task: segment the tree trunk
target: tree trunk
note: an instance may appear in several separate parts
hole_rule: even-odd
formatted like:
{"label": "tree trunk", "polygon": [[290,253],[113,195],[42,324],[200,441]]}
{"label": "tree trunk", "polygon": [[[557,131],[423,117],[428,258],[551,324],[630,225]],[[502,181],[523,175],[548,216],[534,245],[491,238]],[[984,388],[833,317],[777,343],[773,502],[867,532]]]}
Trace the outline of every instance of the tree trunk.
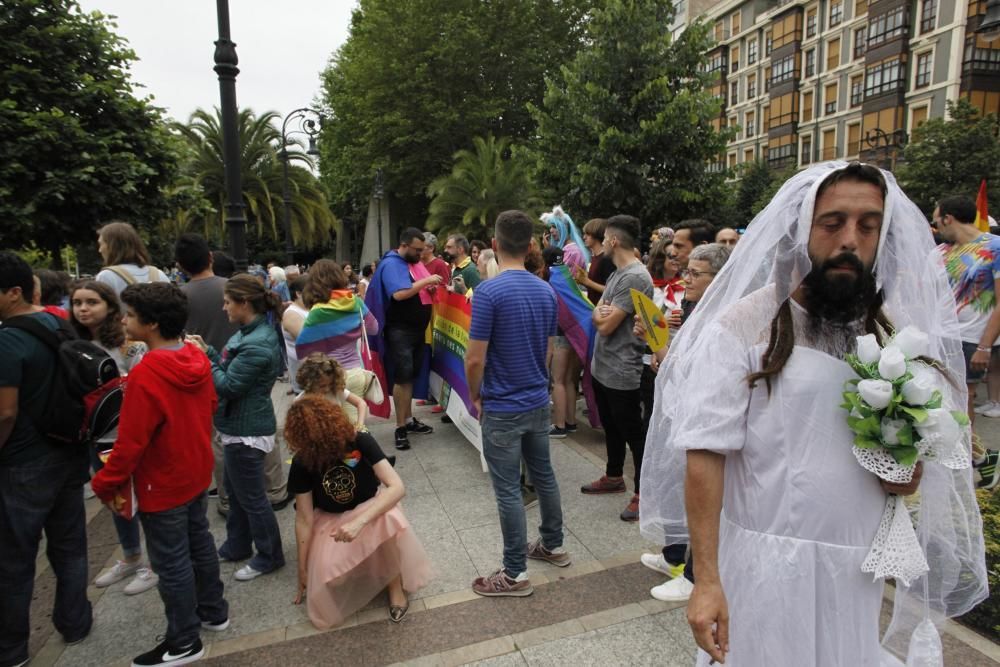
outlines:
{"label": "tree trunk", "polygon": [[65,270],[64,259],[61,253],[62,248],[60,240],[58,237],[51,237],[45,241],[45,248],[50,254],[52,258],[52,268],[57,271]]}

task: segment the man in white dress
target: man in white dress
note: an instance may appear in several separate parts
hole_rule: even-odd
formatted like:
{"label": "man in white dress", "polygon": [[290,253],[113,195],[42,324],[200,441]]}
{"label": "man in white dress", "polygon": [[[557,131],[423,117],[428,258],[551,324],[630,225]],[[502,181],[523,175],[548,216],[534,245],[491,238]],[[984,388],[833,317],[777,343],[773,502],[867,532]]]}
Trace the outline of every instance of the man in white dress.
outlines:
{"label": "man in white dress", "polygon": [[[642,524],[645,535],[674,544],[684,538],[683,499],[698,578],[687,611],[702,665],[877,665],[887,659],[878,631],[883,584],[860,570],[876,534],[888,494],[910,495],[919,487],[926,506],[931,498],[961,520],[964,551],[950,561],[954,544],[938,537],[936,517],[922,518],[930,533],[931,573],[912,585],[922,591],[925,581],[947,616],[971,607],[986,594],[980,541],[975,545],[978,516],[969,481],[933,465],[921,485],[921,468],[905,486],[885,483],[859,466],[852,452],[853,437],[840,404],[844,383],[854,375],[843,359],[860,335],[914,323],[932,338],[931,354],[956,378],[952,400],[961,406],[961,353],[947,342],[954,320],[947,309],[947,283],[942,265],[932,262],[933,241],[919,212],[884,173],[868,165],[825,164],[794,176],[753,224],[674,344],[665,373],[657,381],[657,396],[675,396],[675,401],[658,400],[643,465]],[[977,585],[955,589],[956,569]],[[908,617],[895,628],[909,639]],[[896,596],[906,598],[913,591],[900,585]]]}

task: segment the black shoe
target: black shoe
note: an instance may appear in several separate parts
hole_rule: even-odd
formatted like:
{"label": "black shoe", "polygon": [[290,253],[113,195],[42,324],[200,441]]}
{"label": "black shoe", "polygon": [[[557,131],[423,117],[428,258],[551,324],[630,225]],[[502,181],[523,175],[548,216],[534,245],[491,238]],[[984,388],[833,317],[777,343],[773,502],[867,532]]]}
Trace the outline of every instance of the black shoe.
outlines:
{"label": "black shoe", "polygon": [[410,417],[412,418],[405,426],[406,431],[417,434],[428,434],[433,433],[433,428],[426,424],[417,420],[418,419]]}
{"label": "black shoe", "polygon": [[444,415],[441,419],[441,422],[445,424],[452,424],[453,422],[452,418],[448,415]]}
{"label": "black shoe", "polygon": [[163,665],[182,665],[191,663],[201,658],[205,652],[200,639],[195,639],[188,647],[171,647],[165,640],[152,650],[133,659],[131,667],[151,667]]}
{"label": "black shoe", "polygon": [[214,489],[210,489],[207,493],[207,497],[212,499],[217,498],[219,497],[219,493],[218,488],[212,488]]}
{"label": "black shoe", "polygon": [[293,500],[293,496],[289,491],[283,499],[275,503],[271,503],[272,511],[277,512],[282,510]]}
{"label": "black shoe", "polygon": [[398,450],[409,450],[410,448],[406,427],[400,427],[395,430],[395,448]]}
{"label": "black shoe", "polygon": [[573,433],[577,432],[577,424],[573,423],[566,422],[565,429],[566,433]]}

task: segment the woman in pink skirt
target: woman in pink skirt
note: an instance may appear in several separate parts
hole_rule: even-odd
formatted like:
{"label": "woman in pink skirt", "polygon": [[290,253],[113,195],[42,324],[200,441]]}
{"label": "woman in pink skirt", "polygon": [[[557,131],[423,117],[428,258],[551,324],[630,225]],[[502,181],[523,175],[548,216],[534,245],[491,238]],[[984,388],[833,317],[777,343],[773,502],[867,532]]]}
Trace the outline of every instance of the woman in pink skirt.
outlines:
{"label": "woman in pink skirt", "polygon": [[298,605],[305,594],[310,621],[320,630],[338,625],[384,590],[388,588],[390,620],[400,622],[408,610],[407,595],[425,586],[431,579],[431,563],[398,504],[405,492],[402,481],[370,434],[356,431],[339,406],[322,397],[305,395],[290,407],[286,418],[285,439],[294,456],[288,476],[288,490],[296,496],[296,533],[298,549],[298,594],[295,601]]}

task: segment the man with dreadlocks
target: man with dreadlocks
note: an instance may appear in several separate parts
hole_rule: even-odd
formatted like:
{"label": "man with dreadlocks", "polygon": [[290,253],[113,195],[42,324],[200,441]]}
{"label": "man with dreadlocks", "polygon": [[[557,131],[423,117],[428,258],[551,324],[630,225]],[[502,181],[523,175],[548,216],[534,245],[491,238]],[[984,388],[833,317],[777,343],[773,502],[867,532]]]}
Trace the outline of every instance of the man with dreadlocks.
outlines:
{"label": "man with dreadlocks", "polygon": [[[854,375],[843,357],[855,349],[856,337],[870,332],[883,339],[897,327],[912,325],[929,335],[931,355],[947,379],[946,401],[951,407],[964,405],[963,361],[947,279],[924,218],[888,174],[868,165],[825,162],[792,177],[753,223],[678,336],[657,379],[656,401],[642,468],[641,526],[646,537],[673,545],[689,538],[697,571],[687,615],[699,648],[699,666],[723,661],[728,665],[896,665],[890,653],[940,662],[940,640],[930,619],[963,613],[986,596],[980,519],[969,476],[934,463],[918,466],[909,484],[887,484],[860,466],[852,453],[853,437],[840,404],[844,383]],[[897,581],[894,620],[882,641],[878,635],[883,583],[860,569],[877,532],[888,494],[911,494],[919,488],[913,510],[931,570],[907,586]]]}

